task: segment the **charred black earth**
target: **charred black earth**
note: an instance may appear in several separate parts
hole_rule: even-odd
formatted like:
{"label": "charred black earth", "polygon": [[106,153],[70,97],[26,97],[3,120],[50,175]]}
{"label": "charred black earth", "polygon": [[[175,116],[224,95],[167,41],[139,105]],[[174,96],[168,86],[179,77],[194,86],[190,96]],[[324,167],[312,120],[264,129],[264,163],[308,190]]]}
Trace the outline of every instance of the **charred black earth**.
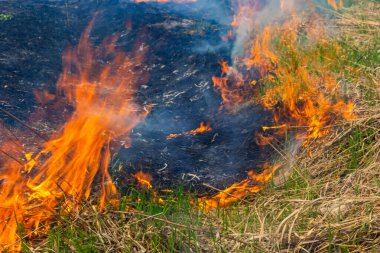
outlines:
{"label": "charred black earth", "polygon": [[[120,150],[113,160],[124,163],[122,171],[111,169],[118,186],[122,188],[128,183],[125,179],[136,171],[141,170],[152,173],[155,186],[164,188],[183,183],[198,189],[205,183],[221,188],[245,177],[247,171],[252,169],[263,162],[264,156],[255,142],[255,132],[268,118],[261,108],[250,106],[243,107],[238,113],[232,114],[220,108],[222,100],[219,95],[213,88],[211,77],[220,73],[219,59],[229,59],[232,46],[230,42],[223,42],[222,38],[228,31],[229,8],[221,1],[215,1],[216,8],[210,9],[213,1],[201,1],[196,4],[137,4],[126,1],[64,1],[40,0],[6,1],[0,0],[0,12],[11,16],[10,19],[0,21],[0,108],[11,112],[24,121],[28,121],[28,116],[39,107],[32,93],[37,90],[47,89],[54,93],[55,84],[62,69],[61,58],[63,50],[69,45],[76,45],[81,34],[96,12],[97,16],[91,38],[95,45],[104,38],[116,33],[121,33],[118,45],[122,50],[130,51],[143,32],[143,44],[149,49],[143,66],[150,80],[142,86],[138,93],[138,100],[143,104],[152,106],[152,110],[144,122],[134,129],[132,135],[132,147]],[[47,136],[57,123],[62,120],[59,110],[50,109],[41,122],[32,125]],[[165,137],[172,133],[179,133],[197,128],[202,121],[210,123],[214,131],[194,136],[183,136],[169,140]],[[20,127],[16,121],[0,112],[0,119],[9,127]],[[130,19],[132,26],[125,25]]]}

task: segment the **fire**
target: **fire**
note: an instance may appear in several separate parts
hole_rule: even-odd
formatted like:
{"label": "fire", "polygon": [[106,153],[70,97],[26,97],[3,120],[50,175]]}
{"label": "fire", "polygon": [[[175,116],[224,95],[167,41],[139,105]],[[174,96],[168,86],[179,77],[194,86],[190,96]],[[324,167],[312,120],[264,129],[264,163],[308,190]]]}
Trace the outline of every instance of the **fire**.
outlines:
{"label": "fire", "polygon": [[143,188],[150,189],[152,189],[152,183],[151,185],[152,176],[150,174],[140,171],[133,175],[133,176],[137,181],[139,185]]}
{"label": "fire", "polygon": [[[255,88],[255,82],[247,83],[245,79],[241,74],[231,67],[225,61],[221,61],[222,75],[221,77],[212,77],[214,88],[219,91],[223,101],[223,106],[229,110],[232,111],[238,106],[243,104],[249,100],[248,98]],[[231,82],[231,80],[232,79],[235,81]]]}
{"label": "fire", "polygon": [[[286,132],[292,131],[295,135],[295,139],[305,146],[309,145],[312,141],[320,139],[328,134],[331,126],[340,119],[350,120],[354,117],[353,112],[354,106],[352,102],[339,99],[342,95],[337,76],[331,71],[331,67],[341,51],[339,46],[326,39],[327,36],[322,22],[318,21],[319,15],[312,11],[310,17],[314,22],[305,26],[303,18],[297,14],[297,9],[282,0],[277,8],[290,13],[285,14],[286,19],[271,25],[253,25],[255,18],[254,13],[249,21],[246,17],[247,13],[252,13],[256,8],[255,2],[240,6],[232,26],[236,28],[249,26],[251,30],[246,34],[248,37],[241,46],[244,55],[238,55],[233,61],[233,66],[229,66],[225,61],[221,62],[222,76],[213,78],[214,86],[220,93],[225,108],[233,112],[241,105],[248,102],[261,104],[264,108],[273,114],[274,126],[263,126],[262,131],[256,134],[258,145],[268,145],[276,137],[283,137]],[[207,208],[222,207],[243,198],[248,194],[260,191],[263,187],[265,182],[269,181],[280,166],[269,167],[265,165],[264,173],[255,175],[252,171],[248,173],[248,178],[234,184],[225,190],[210,198],[201,198],[200,202]],[[319,51],[310,45],[318,45],[327,49],[322,60]],[[328,1],[334,9],[338,8],[335,1]],[[241,43],[238,38],[235,43]],[[343,6],[342,0],[339,6]]]}
{"label": "fire", "polygon": [[231,25],[235,30],[239,28],[240,24],[245,23],[252,25],[254,20],[252,18],[257,10],[259,6],[259,1],[257,0],[248,0],[246,1],[239,0],[235,1],[232,1],[232,4],[236,6],[236,13],[233,17],[233,19],[231,23]]}
{"label": "fire", "polygon": [[200,126],[197,128],[183,133],[177,134],[171,134],[166,137],[167,139],[171,139],[176,138],[180,136],[194,136],[199,134],[213,131],[213,130],[210,125],[210,123],[207,123],[201,122]]}
{"label": "fire", "polygon": [[[342,118],[348,120],[352,119],[353,104],[336,98],[341,97],[338,80],[329,68],[336,55],[332,55],[322,63],[317,56],[318,52],[308,51],[299,44],[299,30],[303,29],[306,37],[313,41],[309,43],[318,43],[332,49],[336,52],[340,51],[339,45],[330,44],[324,39],[326,35],[322,26],[316,25],[308,27],[304,27],[302,18],[293,16],[281,25],[267,25],[244,47],[249,48],[243,58],[236,58],[234,62],[235,67],[230,67],[226,62],[222,62],[222,77],[213,77],[214,85],[220,92],[225,107],[230,110],[246,102],[253,100],[257,101],[273,114],[275,126],[264,126],[263,131],[274,130],[281,134],[286,130],[296,128],[306,130],[299,132],[297,138],[303,140],[323,137],[329,132],[328,128],[335,119]],[[260,86],[255,89],[251,86]]]}
{"label": "fire", "polygon": [[213,208],[221,207],[225,207],[232,203],[236,202],[241,200],[249,194],[260,192],[265,186],[267,182],[268,182],[272,179],[273,175],[280,167],[279,165],[269,166],[268,164],[264,164],[263,167],[264,171],[260,174],[256,174],[252,171],[248,172],[248,178],[234,184],[210,198],[204,197],[198,199],[199,205],[207,211]]}
{"label": "fire", "polygon": [[[131,175],[137,180],[139,186],[144,189],[146,189],[151,190],[153,187],[151,182],[152,180],[152,176],[148,173],[140,171],[135,174]],[[153,198],[152,199],[153,203],[157,203],[161,205],[163,205],[165,204],[165,200],[161,199],[163,198],[158,197],[158,193],[155,191],[151,191],[152,193]],[[167,190],[161,190],[161,192],[165,192],[168,193],[173,191]],[[141,200],[142,199],[138,199],[139,203]]]}
{"label": "fire", "polygon": [[[104,206],[106,199],[116,195],[117,191],[108,172],[108,167],[111,157],[111,141],[117,139],[124,139],[129,143],[129,135],[131,131],[147,115],[147,110],[143,110],[134,100],[134,95],[138,76],[131,70],[142,62],[144,52],[137,50],[128,57],[125,53],[116,50],[117,37],[106,39],[98,48],[92,48],[89,40],[90,32],[94,22],[93,20],[81,37],[78,46],[66,50],[63,56],[63,62],[64,70],[59,79],[57,86],[59,94],[64,94],[66,99],[75,109],[71,117],[62,130],[54,134],[50,140],[43,144],[43,150],[32,156],[29,152],[24,163],[6,156],[1,156],[0,185],[0,246],[3,250],[16,251],[21,249],[20,239],[17,234],[18,230],[18,224],[23,224],[25,232],[30,235],[42,232],[48,228],[48,224],[55,209],[61,204],[68,210],[73,209],[80,201],[88,199],[95,181],[101,186],[100,192],[100,207]],[[5,143],[0,147],[19,158],[21,153],[14,148],[12,143]],[[98,60],[103,58],[112,59],[105,65]]]}
{"label": "fire", "polygon": [[[255,68],[262,69],[259,82],[264,86],[265,92],[260,102],[267,109],[273,112],[275,126],[262,128],[265,131],[272,129],[278,135],[283,135],[283,130],[298,129],[296,138],[307,144],[310,140],[322,137],[329,133],[329,126],[338,119],[342,118],[348,120],[352,119],[353,104],[350,101],[346,103],[342,100],[336,99],[342,96],[339,92],[339,84],[336,77],[329,69],[329,62],[321,64],[316,57],[316,52],[311,52],[300,50],[297,44],[297,34],[289,32],[288,27],[282,27],[274,29],[270,32],[270,36],[274,37],[279,36],[280,42],[288,46],[286,48],[276,45],[272,52],[279,50],[281,54],[286,55],[287,59],[273,59],[265,54],[265,59],[272,63],[273,68],[268,68],[266,61],[258,62],[252,61],[252,65],[248,65],[249,69]],[[330,42],[319,41],[319,43],[324,45],[329,48],[333,47],[338,52],[340,47],[332,44],[326,45]],[[258,37],[259,43],[266,43],[268,42]],[[300,24],[296,23],[296,27],[300,27]],[[282,62],[291,60],[286,64]],[[335,59],[334,55],[329,59]],[[268,84],[272,85],[268,89]],[[286,36],[283,32],[287,32]],[[309,71],[312,67],[313,71]]]}
{"label": "fire", "polygon": [[343,0],[339,0],[339,3],[337,3],[337,0],[326,0],[329,5],[335,10],[337,10],[344,7],[344,3]]}
{"label": "fire", "polygon": [[[144,110],[134,99],[138,75],[132,70],[143,61],[144,51],[141,47],[128,56],[116,49],[117,36],[107,39],[98,47],[92,48],[89,38],[93,20],[81,37],[78,46],[66,50],[63,56],[64,69],[57,84],[58,96],[64,95],[67,100],[75,109],[67,123],[44,144],[39,152],[26,152],[17,140],[2,143],[0,149],[1,160],[0,181],[0,249],[11,251],[21,251],[21,238],[17,235],[19,224],[23,224],[24,232],[30,236],[46,231],[49,227],[49,222],[55,209],[61,205],[69,211],[75,208],[79,202],[89,198],[94,182],[100,185],[100,207],[104,206],[107,199],[118,194],[108,171],[110,161],[112,140],[123,139],[130,145],[129,134],[134,127],[145,118],[149,110]],[[241,2],[231,25],[237,40],[237,45],[244,53],[233,58],[233,66],[229,66],[226,62],[222,61],[222,77],[213,77],[214,86],[220,93],[226,108],[231,111],[245,103],[257,102],[273,114],[273,126],[264,126],[262,132],[258,133],[258,143],[264,145],[270,143],[272,136],[282,136],[288,131],[294,131],[297,140],[307,146],[313,139],[319,139],[329,133],[329,127],[339,119],[351,120],[354,106],[352,102],[339,99],[342,95],[337,76],[331,70],[332,61],[341,50],[339,46],[326,41],[323,26],[305,26],[303,20],[292,11],[289,19],[278,25],[270,25],[256,26],[255,15],[259,7],[259,1],[247,0]],[[206,209],[218,206],[222,207],[243,198],[248,194],[260,191],[280,167],[264,164],[262,174],[255,174],[252,170],[246,179],[236,183],[212,197],[198,199]],[[329,56],[322,61],[318,52],[302,45],[300,41],[305,38],[310,39],[310,43],[320,44],[332,49]],[[168,139],[180,136],[191,136],[212,131],[210,124],[202,122],[199,128],[182,133],[168,135]],[[134,176],[143,187],[152,188],[150,175],[138,171]],[[197,0],[134,0],[134,2],[189,3]],[[328,4],[336,10],[343,6],[343,1],[327,0]],[[286,1],[279,1],[279,10],[291,10]],[[55,98],[47,93],[43,97],[47,102]],[[242,34],[250,38],[248,41],[240,39]],[[108,60],[107,64],[102,63],[99,59]],[[273,132],[269,137],[263,132]]]}

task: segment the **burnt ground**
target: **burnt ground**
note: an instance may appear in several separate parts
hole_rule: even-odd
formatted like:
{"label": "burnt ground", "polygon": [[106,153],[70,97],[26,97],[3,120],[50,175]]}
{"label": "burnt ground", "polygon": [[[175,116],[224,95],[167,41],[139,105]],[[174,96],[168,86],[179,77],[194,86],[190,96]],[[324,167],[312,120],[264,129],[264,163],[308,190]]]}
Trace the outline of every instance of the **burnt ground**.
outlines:
{"label": "burnt ground", "polygon": [[[234,115],[220,109],[221,97],[213,90],[211,76],[220,74],[219,59],[229,59],[232,44],[221,39],[229,27],[218,21],[221,12],[207,10],[203,5],[189,4],[185,5],[165,4],[136,4],[125,1],[54,1],[42,0],[6,1],[0,0],[0,12],[12,15],[12,19],[0,21],[0,106],[25,121],[38,106],[33,95],[34,90],[47,89],[54,93],[55,84],[62,69],[61,56],[65,47],[76,44],[81,34],[95,13],[98,13],[92,36],[94,43],[100,42],[103,38],[120,32],[118,47],[127,51],[132,48],[137,37],[144,31],[144,44],[148,46],[149,53],[145,60],[145,67],[149,73],[149,81],[139,89],[138,98],[141,103],[153,105],[153,109],[144,122],[134,129],[132,136],[132,148],[120,150],[113,160],[124,163],[123,171],[111,171],[119,187],[123,188],[128,182],[131,173],[141,169],[152,173],[156,187],[169,187],[181,183],[198,189],[203,181],[221,188],[245,177],[247,171],[262,163],[265,157],[255,143],[255,132],[267,118],[260,108],[247,106]],[[180,137],[167,141],[166,136],[172,133],[181,133],[198,127],[201,121],[211,122],[212,132],[192,137]],[[52,110],[43,120],[43,124],[46,128],[35,126],[41,132],[46,131],[46,137],[52,129],[62,121],[62,117]],[[20,127],[15,121],[0,112],[0,118],[8,127]],[[127,20],[132,20],[132,30],[128,30],[125,25]],[[229,11],[224,10],[227,17]]]}

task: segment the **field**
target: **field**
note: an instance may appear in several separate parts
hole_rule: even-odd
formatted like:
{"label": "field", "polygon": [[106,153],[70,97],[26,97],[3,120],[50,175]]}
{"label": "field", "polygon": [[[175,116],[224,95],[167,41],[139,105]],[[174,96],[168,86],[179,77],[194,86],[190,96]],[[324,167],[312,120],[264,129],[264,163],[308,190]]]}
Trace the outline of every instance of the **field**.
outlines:
{"label": "field", "polygon": [[[29,231],[25,231],[22,223],[18,224],[18,232],[23,252],[343,252],[380,252],[380,246],[380,46],[380,1],[352,1],[335,13],[337,19],[329,25],[338,30],[321,44],[316,44],[300,54],[300,58],[311,57],[309,63],[317,65],[321,62],[337,76],[346,100],[350,100],[354,103],[353,116],[350,120],[341,120],[329,126],[325,136],[308,140],[296,153],[291,142],[285,137],[278,141],[271,141],[270,148],[281,167],[265,185],[264,190],[241,197],[204,184],[212,192],[231,196],[235,201],[226,207],[206,208],[199,198],[199,194],[186,191],[179,185],[176,189],[155,191],[154,188],[130,187],[117,203],[101,209],[97,208],[97,198],[93,196],[67,211],[65,203],[58,207],[51,222],[39,228],[47,232],[38,236]],[[282,49],[279,56],[281,65],[293,67],[295,59],[287,56],[288,50]],[[0,19],[12,18],[0,15]]]}

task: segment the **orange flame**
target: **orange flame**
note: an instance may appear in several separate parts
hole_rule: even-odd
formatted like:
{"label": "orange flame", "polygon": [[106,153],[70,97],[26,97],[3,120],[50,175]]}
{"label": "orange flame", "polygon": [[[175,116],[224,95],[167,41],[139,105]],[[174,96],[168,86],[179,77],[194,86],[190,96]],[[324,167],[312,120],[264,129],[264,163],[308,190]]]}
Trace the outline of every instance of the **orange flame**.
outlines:
{"label": "orange flame", "polygon": [[[213,77],[214,86],[220,93],[224,107],[231,111],[242,104],[251,101],[256,101],[273,114],[274,126],[263,126],[263,132],[274,132],[270,135],[260,132],[256,133],[258,145],[268,145],[276,136],[281,137],[291,128],[296,134],[296,139],[302,142],[304,146],[309,145],[312,140],[321,138],[329,133],[329,127],[340,119],[350,120],[354,117],[353,112],[354,106],[351,101],[346,102],[338,99],[341,95],[337,78],[331,70],[332,61],[337,58],[332,52],[321,62],[318,51],[309,50],[299,43],[300,29],[310,43],[319,44],[327,48],[335,47],[330,51],[341,52],[339,46],[325,40],[325,34],[324,27],[318,23],[318,15],[312,11],[311,15],[315,20],[315,24],[305,27],[302,19],[291,6],[287,6],[287,2],[281,0],[279,8],[284,11],[291,10],[292,15],[280,25],[268,25],[263,28],[259,26],[253,26],[252,38],[242,46],[245,52],[245,56],[234,59],[234,67],[230,67],[226,62],[222,62],[222,77]],[[225,206],[242,198],[248,194],[260,191],[271,178],[279,166],[270,167],[264,164],[265,170],[260,174],[248,173],[248,178],[234,184],[225,190],[210,198],[204,198],[198,199],[206,209]],[[246,14],[255,9],[254,3],[239,9],[232,26],[238,27],[242,21],[251,26],[252,21],[244,21]],[[335,1],[328,1],[333,8],[337,7]],[[339,5],[343,6],[342,0]],[[254,11],[251,18],[253,19]]]}
{"label": "orange flame", "polygon": [[242,199],[249,194],[260,192],[265,186],[267,182],[271,180],[274,174],[280,167],[279,165],[270,166],[267,164],[263,164],[264,171],[260,174],[256,174],[252,171],[248,172],[248,178],[234,184],[210,198],[204,197],[197,199],[201,206],[207,211],[213,208],[221,207],[225,207],[232,203],[243,200]]}
{"label": "orange flame", "polygon": [[[276,125],[263,127],[264,131],[277,129],[283,133],[283,129],[296,128],[304,128],[306,132],[300,133],[298,139],[308,139],[322,137],[329,132],[327,127],[337,118],[352,119],[353,104],[350,102],[346,103],[341,100],[335,101],[329,98],[329,93],[334,93],[335,97],[339,97],[338,90],[339,85],[334,75],[329,69],[328,64],[321,64],[317,62],[315,52],[310,52],[310,56],[299,49],[298,40],[298,31],[302,26],[302,19],[294,17],[280,26],[266,26],[251,43],[249,52],[244,59],[235,59],[237,68],[230,67],[223,61],[222,66],[222,77],[213,77],[214,86],[219,90],[226,108],[230,110],[248,100],[254,99],[256,90],[246,88],[259,83],[265,95],[257,94],[262,97],[260,102],[264,107],[273,112]],[[323,38],[323,27],[315,26],[304,29],[308,36],[313,39],[320,37],[318,43],[326,43]],[[259,74],[257,79],[250,79],[250,75],[240,74],[247,71]],[[309,71],[310,66],[314,66],[316,71]],[[281,58],[280,53],[286,55],[286,59]],[[337,45],[335,51],[341,50]],[[287,59],[291,63],[284,63]]]}
{"label": "orange flame", "polygon": [[[17,251],[22,248],[17,234],[18,224],[23,224],[25,232],[30,234],[36,234],[42,231],[42,227],[48,228],[48,222],[55,208],[62,203],[68,210],[74,208],[79,202],[88,198],[90,194],[93,182],[98,180],[101,187],[100,206],[104,206],[106,199],[115,195],[117,191],[108,172],[108,167],[111,157],[110,147],[111,140],[123,138],[129,143],[129,133],[148,114],[134,100],[135,87],[137,80],[137,75],[131,70],[142,61],[143,51],[138,51],[129,58],[122,52],[116,51],[117,36],[106,40],[98,48],[93,49],[89,40],[90,32],[94,22],[93,20],[83,34],[77,47],[66,50],[63,56],[64,71],[60,77],[57,86],[60,93],[65,95],[68,102],[75,106],[75,111],[61,132],[55,134],[52,139],[43,145],[44,149],[32,158],[30,154],[27,155],[27,162],[22,166],[14,160],[1,157],[0,184],[0,248],[10,251]],[[104,57],[113,58],[106,66],[102,64],[97,60]]]}
{"label": "orange flame", "polygon": [[[322,137],[329,133],[329,127],[335,121],[340,118],[348,120],[352,119],[353,104],[350,102],[346,103],[341,100],[334,100],[330,98],[333,93],[335,97],[339,97],[338,89],[339,85],[334,75],[329,69],[329,64],[321,64],[317,62],[313,53],[307,54],[300,52],[297,46],[297,35],[288,31],[287,35],[284,35],[288,28],[286,27],[271,31],[272,36],[280,35],[281,43],[287,45],[285,53],[290,60],[296,60],[300,62],[296,64],[283,64],[278,60],[270,59],[274,67],[261,73],[261,83],[273,83],[272,87],[267,88],[261,102],[264,107],[273,112],[276,125],[271,127],[263,127],[264,131],[271,129],[292,128],[305,129],[297,132],[297,139],[304,140],[304,144],[308,144],[308,140]],[[267,65],[265,61],[261,62],[254,62],[253,66],[260,69],[266,69]],[[314,66],[314,71],[309,70],[310,66]],[[260,43],[268,43],[260,38]],[[336,50],[340,50],[337,45]],[[322,40],[320,43],[325,44]]]}
{"label": "orange flame", "polygon": [[[137,181],[139,186],[142,188],[146,189],[151,190],[153,187],[151,183],[152,179],[152,176],[148,173],[140,171],[132,175]],[[162,198],[158,197],[158,195],[156,191],[152,191],[153,196],[153,200],[152,198],[153,203],[157,203],[164,206],[165,202]],[[171,192],[173,191],[167,190],[161,190],[161,192]],[[142,199],[138,199],[139,203],[141,200]]]}
{"label": "orange flame", "polygon": [[326,0],[329,5],[335,10],[336,10],[340,9],[344,7],[344,3],[343,0],[339,0],[339,3],[337,3],[337,0]]}
{"label": "orange flame", "polygon": [[167,139],[171,139],[176,138],[180,136],[194,136],[203,133],[210,132],[213,130],[210,125],[210,123],[205,124],[204,122],[201,122],[200,127],[197,128],[183,133],[177,134],[171,134],[166,137]]}
{"label": "orange flame", "polygon": [[143,188],[150,189],[152,188],[151,179],[152,181],[152,176],[150,174],[140,171],[133,175],[132,175],[137,181],[139,185]]}

